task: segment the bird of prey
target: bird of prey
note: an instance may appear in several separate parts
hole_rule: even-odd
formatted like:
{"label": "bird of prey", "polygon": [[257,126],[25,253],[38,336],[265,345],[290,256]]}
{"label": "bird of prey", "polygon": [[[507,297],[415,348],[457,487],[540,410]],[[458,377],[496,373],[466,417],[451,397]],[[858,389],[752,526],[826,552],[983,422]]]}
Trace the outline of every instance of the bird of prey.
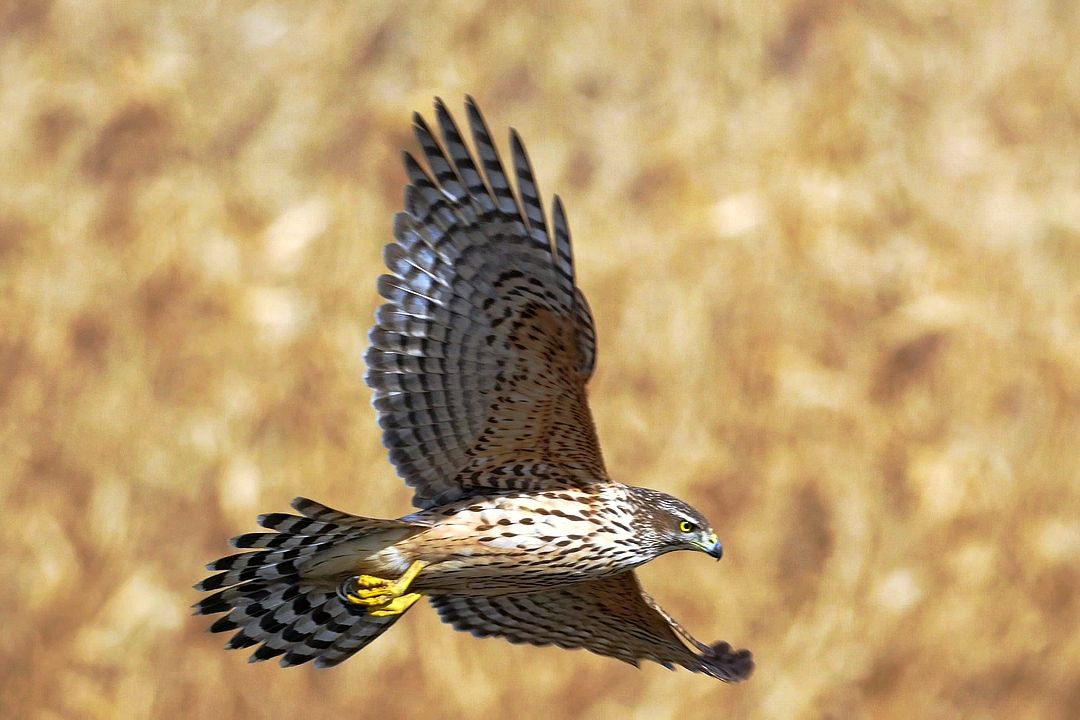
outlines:
{"label": "bird of prey", "polygon": [[403,156],[409,182],[383,258],[389,270],[376,284],[385,304],[378,308],[365,359],[383,440],[399,476],[414,489],[416,512],[397,519],[374,519],[342,512],[301,497],[292,502],[296,514],[273,513],[258,517],[266,532],[242,534],[230,542],[245,551],[208,564],[212,574],[194,587],[212,593],[194,605],[197,614],[225,613],[210,628],[213,632],[233,632],[228,648],[255,647],[251,661],[280,657],[280,665],[336,666],[379,636],[425,596],[446,623],[479,636],[501,636],[512,642],[579,648],[637,665],[644,659],[734,682],[748,678],[754,666],[749,651],[697,641],[643,591],[633,570],[663,554],[687,548],[721,558],[722,546],[706,518],[688,504],[663,492],[618,483],[607,476],[584,389],[597,361],[591,309],[577,286],[566,215],[557,195],[548,219],[522,141],[510,130],[513,184],[474,100],[466,100],[475,157],[443,102],[435,100],[438,137],[418,113],[412,125],[427,168],[406,151]]}

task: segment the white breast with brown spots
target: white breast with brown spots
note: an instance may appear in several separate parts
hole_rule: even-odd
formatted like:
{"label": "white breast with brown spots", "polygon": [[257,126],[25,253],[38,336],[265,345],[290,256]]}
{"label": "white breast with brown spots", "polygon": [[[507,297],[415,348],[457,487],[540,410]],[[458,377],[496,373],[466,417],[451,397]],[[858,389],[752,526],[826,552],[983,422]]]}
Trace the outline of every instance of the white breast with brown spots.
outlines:
{"label": "white breast with brown spots", "polygon": [[618,485],[603,485],[599,493],[570,488],[551,491],[480,496],[415,514],[415,519],[433,524],[431,528],[385,550],[379,559],[395,570],[404,568],[415,559],[430,563],[413,584],[413,589],[432,594],[468,593],[493,595],[532,591],[616,574],[646,562],[636,544],[632,516],[612,509],[628,506],[624,499],[609,496],[626,492]]}

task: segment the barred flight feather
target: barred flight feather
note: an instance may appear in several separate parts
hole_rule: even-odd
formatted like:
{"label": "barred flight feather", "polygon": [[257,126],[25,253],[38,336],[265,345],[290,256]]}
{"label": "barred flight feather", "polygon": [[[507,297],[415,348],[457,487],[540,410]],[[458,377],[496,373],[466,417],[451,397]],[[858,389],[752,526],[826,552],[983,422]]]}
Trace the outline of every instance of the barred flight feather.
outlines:
{"label": "barred flight feather", "polygon": [[[543,592],[492,597],[448,595],[431,597],[431,601],[443,621],[480,637],[500,636],[512,643],[559,646],[567,649],[582,648],[638,666],[641,659],[651,660],[671,669],[676,665],[729,682],[739,682],[752,674],[753,662],[748,651],[734,651],[725,642],[709,646],[695,640],[643,593],[633,571],[606,578],[583,582]],[[700,652],[695,653],[684,644],[684,639]]]}
{"label": "barred flight feather", "polygon": [[[551,237],[530,160],[517,133],[511,133],[512,168],[519,188],[515,192],[486,123],[470,98],[466,109],[477,162],[443,103],[437,100],[435,108],[441,143],[420,115],[413,118],[413,129],[428,168],[407,152],[402,155],[408,181],[404,199],[405,213],[394,218],[395,241],[383,251],[389,274],[380,277],[377,288],[387,303],[378,309],[366,358],[384,442],[400,475],[415,489],[414,503],[422,509],[499,487],[498,468],[517,452],[537,453],[536,437],[550,437],[549,447],[571,452],[534,458],[555,469],[543,484],[560,475],[567,486],[599,482],[605,475],[583,388],[596,361],[592,318],[575,283],[569,232],[562,204],[556,198]],[[521,428],[536,428],[523,436]]]}

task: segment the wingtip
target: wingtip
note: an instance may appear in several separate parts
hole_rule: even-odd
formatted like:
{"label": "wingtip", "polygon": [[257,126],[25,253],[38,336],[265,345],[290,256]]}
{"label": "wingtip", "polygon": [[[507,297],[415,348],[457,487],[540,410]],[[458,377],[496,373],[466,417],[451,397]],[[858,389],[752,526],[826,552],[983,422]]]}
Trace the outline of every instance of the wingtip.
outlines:
{"label": "wingtip", "polygon": [[734,650],[729,643],[722,641],[712,644],[702,655],[702,659],[718,673],[716,676],[725,681],[734,683],[746,681],[753,673],[755,665],[751,651],[747,649]]}
{"label": "wingtip", "polygon": [[434,143],[434,136],[429,125],[423,116],[418,112],[413,112],[412,127],[414,136],[423,147],[429,142]]}
{"label": "wingtip", "polygon": [[471,95],[466,95],[465,106],[467,115],[471,126],[486,130],[486,123],[479,109],[478,105]]}
{"label": "wingtip", "polygon": [[562,201],[560,195],[555,194],[553,198],[553,208],[554,212],[565,215],[565,209]]}

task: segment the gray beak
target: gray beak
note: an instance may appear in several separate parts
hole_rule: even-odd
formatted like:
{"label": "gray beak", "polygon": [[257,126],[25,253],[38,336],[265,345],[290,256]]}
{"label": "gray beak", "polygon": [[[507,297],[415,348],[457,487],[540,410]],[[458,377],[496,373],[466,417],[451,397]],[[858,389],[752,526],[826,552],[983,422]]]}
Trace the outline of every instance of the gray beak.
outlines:
{"label": "gray beak", "polygon": [[702,551],[715,558],[719,561],[722,557],[723,553],[723,548],[718,538],[715,534],[708,535],[699,546]]}

